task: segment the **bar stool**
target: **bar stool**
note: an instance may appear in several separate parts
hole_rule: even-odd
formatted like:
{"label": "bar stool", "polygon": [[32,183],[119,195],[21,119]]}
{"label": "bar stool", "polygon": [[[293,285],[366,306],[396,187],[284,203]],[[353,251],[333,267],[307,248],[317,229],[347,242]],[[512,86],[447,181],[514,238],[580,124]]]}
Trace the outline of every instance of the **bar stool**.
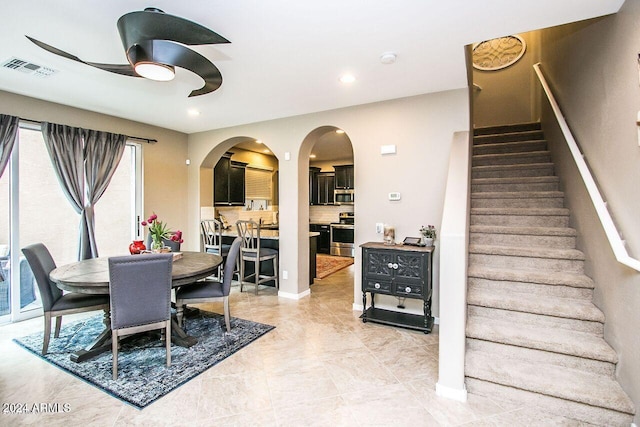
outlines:
{"label": "bar stool", "polygon": [[[255,294],[257,295],[259,285],[266,282],[273,281],[275,282],[276,289],[279,289],[278,272],[278,250],[270,248],[261,248],[260,231],[260,224],[254,221],[239,220],[236,224],[238,233],[238,236],[242,238],[242,243],[240,251],[240,289],[242,293],[244,284],[251,284],[255,286]],[[265,261],[273,261],[273,275],[260,274],[260,264]],[[245,262],[250,262],[254,264],[254,273],[245,276]],[[253,277],[253,281],[246,280]]]}
{"label": "bar stool", "polygon": [[[222,243],[222,223],[215,219],[201,220],[201,235],[203,246],[203,251],[209,253],[220,255],[226,261],[231,245]],[[222,277],[221,275],[224,262],[218,266],[218,279],[222,282]]]}

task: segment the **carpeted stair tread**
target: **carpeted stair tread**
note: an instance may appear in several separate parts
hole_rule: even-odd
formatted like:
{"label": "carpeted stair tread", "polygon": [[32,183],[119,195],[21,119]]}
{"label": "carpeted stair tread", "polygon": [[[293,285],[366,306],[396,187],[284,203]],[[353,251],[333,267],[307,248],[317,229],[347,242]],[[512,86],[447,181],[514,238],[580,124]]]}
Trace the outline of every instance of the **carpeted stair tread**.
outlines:
{"label": "carpeted stair tread", "polygon": [[524,152],[547,150],[547,141],[542,139],[527,139],[512,141],[495,141],[495,139],[481,142],[480,143],[476,142],[473,147],[473,155]]}
{"label": "carpeted stair tread", "polygon": [[554,286],[567,286],[593,289],[595,286],[591,278],[583,274],[579,274],[566,272],[542,271],[533,271],[495,268],[478,265],[471,265],[468,269],[468,276],[485,279],[500,281],[507,281],[529,283],[540,284]]}
{"label": "carpeted stair tread", "polygon": [[569,216],[569,209],[565,208],[471,208],[471,215],[501,215],[524,216]]}
{"label": "carpeted stair tread", "polygon": [[564,198],[564,192],[560,191],[530,191],[510,192],[506,191],[504,192],[475,192],[471,194],[471,199],[529,199],[552,198]]}
{"label": "carpeted stair tread", "polygon": [[500,245],[483,245],[473,244],[469,246],[469,253],[493,255],[500,255],[535,258],[577,260],[584,261],[585,257],[583,252],[576,249],[564,249],[558,248],[536,247],[498,246]]}
{"label": "carpeted stair tread", "polygon": [[526,165],[534,163],[549,163],[551,160],[551,153],[547,150],[542,151],[533,151],[518,153],[488,154],[480,154],[472,156],[472,167],[483,166],[508,165],[514,165],[519,164]]}
{"label": "carpeted stair tread", "polygon": [[557,317],[599,322],[604,322],[604,315],[594,304],[587,300],[564,298],[549,298],[531,293],[517,292],[511,292],[498,294],[490,290],[472,287],[468,289],[468,304],[514,311]]}
{"label": "carpeted stair tread", "polygon": [[543,176],[541,177],[512,177],[490,178],[475,178],[471,180],[472,185],[504,184],[517,184],[515,183],[524,184],[547,183],[559,183],[559,178],[555,176]]}
{"label": "carpeted stair tread", "polygon": [[616,381],[606,376],[556,366],[530,362],[506,357],[494,353],[490,354],[476,351],[468,351],[465,363],[465,371],[469,377],[556,397],[589,405],[609,409],[627,414],[634,414],[635,410],[632,402]]}
{"label": "carpeted stair tread", "polygon": [[554,167],[554,163],[529,163],[527,164],[513,164],[495,165],[473,166],[471,170],[475,172],[482,171],[507,171],[511,170],[538,169],[545,169]]}
{"label": "carpeted stair tread", "polygon": [[529,141],[544,140],[544,135],[542,131],[538,130],[531,131],[516,132],[504,133],[499,133],[480,135],[474,136],[473,141],[475,147],[489,144],[504,143],[508,143],[524,141]]}
{"label": "carpeted stair tread", "polygon": [[486,225],[470,225],[470,233],[516,234],[523,235],[534,235],[557,236],[564,236],[575,237],[577,234],[576,230],[568,227],[526,227],[508,226]]}
{"label": "carpeted stair tread", "polygon": [[615,364],[619,361],[617,355],[602,337],[587,333],[562,329],[551,329],[539,326],[469,316],[467,323],[467,337],[505,344],[586,358]]}
{"label": "carpeted stair tread", "polygon": [[538,131],[542,128],[540,122],[528,122],[524,123],[519,123],[511,124],[480,127],[474,128],[474,136],[503,133],[527,132],[528,131]]}

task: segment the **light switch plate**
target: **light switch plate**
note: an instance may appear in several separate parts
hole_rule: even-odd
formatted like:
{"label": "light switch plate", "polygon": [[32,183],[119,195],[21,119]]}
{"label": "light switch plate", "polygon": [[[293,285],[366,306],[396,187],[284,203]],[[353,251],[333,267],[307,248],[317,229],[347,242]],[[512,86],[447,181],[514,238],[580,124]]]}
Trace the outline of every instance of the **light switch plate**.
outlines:
{"label": "light switch plate", "polygon": [[397,201],[401,200],[401,193],[399,192],[390,192],[388,196],[389,200],[392,201]]}
{"label": "light switch plate", "polygon": [[383,233],[384,225],[383,223],[376,223],[376,232],[377,234],[381,234]]}

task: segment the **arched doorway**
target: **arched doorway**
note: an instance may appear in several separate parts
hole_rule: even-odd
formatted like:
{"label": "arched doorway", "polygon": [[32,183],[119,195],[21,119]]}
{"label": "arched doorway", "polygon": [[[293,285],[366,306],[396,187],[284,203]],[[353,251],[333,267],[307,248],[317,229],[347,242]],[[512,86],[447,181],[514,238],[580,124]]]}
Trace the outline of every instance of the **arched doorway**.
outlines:
{"label": "arched doorway", "polygon": [[[258,138],[243,136],[236,136],[223,141],[211,150],[200,165],[200,220],[214,218],[223,220],[223,224],[232,227],[238,219],[250,219],[261,222],[266,227],[277,228],[279,215],[278,210],[279,189],[278,191],[279,160],[267,146]],[[223,169],[223,164],[229,170],[228,174],[215,173]]]}
{"label": "arched doorway", "polygon": [[[322,126],[309,133],[303,142],[301,149],[300,163],[308,173],[309,180],[308,201],[308,213],[310,231],[320,233],[317,239],[316,272],[315,284],[321,285],[322,281],[339,270],[353,263],[355,235],[355,191],[354,156],[352,143],[345,131],[335,126]],[[353,279],[350,275],[348,286],[353,287]]]}

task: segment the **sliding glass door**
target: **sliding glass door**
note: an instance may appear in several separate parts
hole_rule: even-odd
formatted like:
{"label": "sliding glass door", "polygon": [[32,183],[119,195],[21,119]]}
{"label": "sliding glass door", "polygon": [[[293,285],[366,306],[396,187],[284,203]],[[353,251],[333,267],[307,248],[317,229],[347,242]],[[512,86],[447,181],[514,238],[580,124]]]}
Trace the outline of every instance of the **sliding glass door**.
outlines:
{"label": "sliding glass door", "polygon": [[[1,270],[8,288],[8,295],[4,295],[0,287],[0,321],[15,321],[41,314],[39,293],[28,264],[19,250],[28,244],[42,243],[49,249],[57,265],[77,261],[79,224],[80,218],[64,195],[56,177],[40,129],[21,127],[12,157],[10,174],[6,172],[0,180],[0,243],[0,264],[3,245],[8,247],[7,269]],[[139,215],[141,195],[140,146],[136,144],[128,144],[117,170],[107,190],[95,206],[96,239],[100,256],[125,254],[134,235],[137,215]],[[2,311],[4,301],[8,306],[8,313]]]}

